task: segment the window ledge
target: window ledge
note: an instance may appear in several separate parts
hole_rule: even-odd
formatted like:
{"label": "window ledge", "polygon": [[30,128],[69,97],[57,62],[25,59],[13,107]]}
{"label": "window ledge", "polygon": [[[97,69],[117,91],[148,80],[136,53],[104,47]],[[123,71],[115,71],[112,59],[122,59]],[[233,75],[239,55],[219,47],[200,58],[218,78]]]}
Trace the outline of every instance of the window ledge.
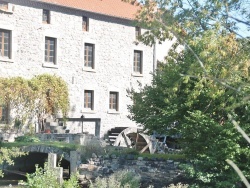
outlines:
{"label": "window ledge", "polygon": [[5,62],[14,63],[14,60],[12,59],[7,58],[3,57],[0,56],[0,61]]}
{"label": "window ledge", "polygon": [[80,112],[82,113],[95,114],[96,112],[94,110],[84,109]]}
{"label": "window ledge", "polygon": [[43,65],[42,66],[46,68],[53,68],[58,69],[58,65],[50,63],[43,63]]}
{"label": "window ledge", "polygon": [[8,13],[9,14],[13,14],[13,11],[11,11],[4,9],[0,9],[0,12]]}
{"label": "window ledge", "polygon": [[132,73],[132,76],[137,77],[143,77],[143,74],[137,73]]}
{"label": "window ledge", "polygon": [[91,68],[85,67],[84,66],[82,70],[86,72],[91,72],[96,73],[96,70]]}
{"label": "window ledge", "polygon": [[115,110],[108,110],[107,113],[112,114],[120,114],[120,112]]}

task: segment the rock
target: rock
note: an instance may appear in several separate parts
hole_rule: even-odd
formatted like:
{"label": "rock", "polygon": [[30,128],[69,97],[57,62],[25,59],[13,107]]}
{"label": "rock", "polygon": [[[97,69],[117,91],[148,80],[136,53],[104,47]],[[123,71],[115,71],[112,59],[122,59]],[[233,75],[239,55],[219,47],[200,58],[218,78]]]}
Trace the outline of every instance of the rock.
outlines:
{"label": "rock", "polygon": [[124,159],[119,159],[118,162],[120,165],[124,165],[126,162],[126,160]]}
{"label": "rock", "polygon": [[102,169],[102,173],[104,174],[108,174],[109,173],[109,169],[105,167]]}
{"label": "rock", "polygon": [[85,179],[85,174],[83,175],[78,175],[78,177],[80,181]]}
{"label": "rock", "polygon": [[141,161],[143,160],[143,157],[138,157],[138,160]]}
{"label": "rock", "polygon": [[134,155],[130,154],[128,155],[127,155],[126,159],[129,160],[134,160]]}
{"label": "rock", "polygon": [[140,170],[143,172],[148,172],[148,168],[146,167],[140,167]]}
{"label": "rock", "polygon": [[114,154],[112,154],[111,157],[112,159],[116,159],[118,157]]}
{"label": "rock", "polygon": [[117,170],[119,167],[119,165],[115,163],[111,164],[111,169],[113,170]]}
{"label": "rock", "polygon": [[95,178],[94,177],[92,173],[88,173],[85,175],[86,179],[90,180]]}
{"label": "rock", "polygon": [[94,153],[92,153],[92,158],[97,158],[97,155]]}

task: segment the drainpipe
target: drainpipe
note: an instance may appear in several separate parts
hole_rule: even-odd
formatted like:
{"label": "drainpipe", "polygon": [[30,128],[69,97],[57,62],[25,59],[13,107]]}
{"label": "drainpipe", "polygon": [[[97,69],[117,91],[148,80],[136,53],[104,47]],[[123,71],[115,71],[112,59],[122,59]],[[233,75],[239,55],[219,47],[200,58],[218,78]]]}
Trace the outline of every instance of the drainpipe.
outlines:
{"label": "drainpipe", "polygon": [[156,67],[156,44],[153,44],[153,73],[155,73]]}

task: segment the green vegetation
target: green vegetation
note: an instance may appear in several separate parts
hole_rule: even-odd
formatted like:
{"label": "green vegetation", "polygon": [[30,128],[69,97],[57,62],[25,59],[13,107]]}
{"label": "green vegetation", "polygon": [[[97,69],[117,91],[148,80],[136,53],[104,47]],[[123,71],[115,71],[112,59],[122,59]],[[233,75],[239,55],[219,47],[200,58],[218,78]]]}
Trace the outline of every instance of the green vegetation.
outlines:
{"label": "green vegetation", "polygon": [[[9,165],[14,165],[14,163],[13,159],[17,157],[19,157],[25,155],[26,155],[26,153],[21,151],[20,150],[19,148],[15,147],[8,148],[2,147],[0,147],[0,165],[4,164],[5,163]],[[1,169],[0,172],[0,177],[3,177],[4,175],[4,174]]]}
{"label": "green vegetation", "polygon": [[12,116],[7,123],[11,124],[14,122],[16,127],[20,128],[20,125],[24,125],[29,119],[30,116],[34,116],[34,114],[41,117],[44,113],[51,115],[61,112],[66,117],[69,107],[69,101],[67,83],[58,76],[46,74],[42,74],[35,77],[31,79],[27,79],[20,77],[4,78],[0,78],[0,104],[8,105],[10,109],[14,110],[16,115],[12,114]]}
{"label": "green vegetation", "polygon": [[123,187],[130,188],[139,188],[140,186],[140,177],[135,174],[135,173],[124,170],[122,171],[118,171],[106,178],[97,178],[93,184],[92,181],[89,187],[90,188],[125,188]]}
{"label": "green vegetation", "polygon": [[50,141],[45,141],[41,142],[41,141],[39,142],[20,142],[6,143],[2,143],[2,147],[9,148],[16,147],[18,148],[24,146],[33,146],[37,145],[42,146],[40,145],[44,146],[48,146],[57,148],[62,150],[66,152],[73,151],[73,150],[77,150],[78,147],[80,147],[80,145],[65,143],[66,142]]}
{"label": "green vegetation", "polygon": [[[152,45],[156,42],[176,38],[177,40],[170,50],[164,62],[158,64],[158,68],[153,77],[152,85],[141,88],[139,92],[132,90],[129,95],[134,102],[129,108],[131,114],[130,118],[143,126],[151,132],[155,131],[172,135],[180,135],[179,141],[186,158],[191,161],[193,165],[183,166],[192,181],[191,187],[233,187],[241,180],[226,161],[228,159],[235,162],[249,180],[250,158],[249,144],[235,128],[238,123],[248,135],[250,128],[250,105],[249,98],[250,94],[249,75],[250,62],[249,45],[249,38],[241,38],[237,28],[237,21],[250,27],[250,12],[245,8],[249,5],[249,1],[213,1],[209,0],[201,1],[196,0],[184,1],[168,0],[158,1],[146,0],[145,5],[139,15],[137,25],[151,29],[139,38],[145,44]],[[232,16],[234,11],[240,13],[242,19],[238,20]],[[183,48],[180,54],[180,44]],[[154,6],[158,6],[157,11]]]}
{"label": "green vegetation", "polygon": [[30,143],[36,142],[40,142],[40,139],[38,137],[34,136],[27,136],[23,135],[25,136],[20,136],[16,138],[15,137],[15,142],[22,142],[29,143],[32,142]]}
{"label": "green vegetation", "polygon": [[42,188],[46,187],[57,188],[77,188],[79,187],[78,182],[77,175],[72,175],[70,179],[68,180],[64,180],[62,184],[59,183],[57,179],[56,173],[53,169],[49,168],[47,163],[45,163],[44,168],[38,167],[38,165],[36,165],[36,170],[35,172],[31,174],[27,174],[27,182],[21,181],[20,184],[24,185],[31,188]]}

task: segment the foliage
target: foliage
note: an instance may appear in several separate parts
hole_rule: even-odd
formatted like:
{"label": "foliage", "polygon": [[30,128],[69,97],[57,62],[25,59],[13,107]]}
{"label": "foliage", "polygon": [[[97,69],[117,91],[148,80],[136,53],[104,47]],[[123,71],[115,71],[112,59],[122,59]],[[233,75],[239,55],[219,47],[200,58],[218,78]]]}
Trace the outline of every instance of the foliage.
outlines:
{"label": "foliage", "polygon": [[125,188],[123,187],[130,188],[136,188],[140,187],[140,177],[133,173],[125,170],[121,170],[123,171],[118,171],[106,178],[97,178],[93,184],[92,181],[89,187],[92,188]]}
{"label": "foliage", "polygon": [[69,152],[68,153],[71,151],[75,151],[79,147],[81,146],[76,144],[72,144],[61,142],[52,141],[50,142],[48,141],[44,142],[46,141],[34,142],[23,142],[19,141],[21,142],[6,143],[2,143],[3,146],[7,148],[18,147],[18,148],[24,146],[41,146],[41,145],[43,146],[54,147],[59,149],[65,152]]}
{"label": "foliage", "polygon": [[175,185],[173,184],[170,185],[166,188],[185,188],[190,187],[186,184],[179,183]]}
{"label": "foliage", "polygon": [[[249,171],[250,153],[247,143],[233,126],[227,114],[231,114],[248,135],[250,128],[249,120],[250,116],[249,109],[249,64],[250,60],[249,51],[249,38],[240,39],[237,22],[249,27],[250,23],[249,11],[243,5],[247,5],[248,1],[216,1],[206,0],[201,2],[196,0],[184,1],[175,0],[149,1],[145,0],[145,5],[138,16],[138,25],[151,29],[139,38],[144,44],[154,45],[156,41],[162,42],[168,39],[176,38],[177,42],[169,52],[165,62],[158,65],[158,69],[153,78],[152,85],[141,88],[139,92],[132,90],[129,95],[135,103],[128,107],[131,114],[130,118],[143,126],[151,132],[155,131],[175,136],[180,136],[179,140],[185,155],[192,162],[190,166],[184,166],[197,187],[234,187],[240,180],[225,161],[227,159],[234,161],[243,172],[248,179],[250,175]],[[232,16],[234,11],[240,12],[242,17],[239,21]],[[182,53],[177,53],[179,44],[183,45]]]}
{"label": "foliage", "polygon": [[18,142],[32,142],[30,143],[36,142],[40,142],[40,139],[38,137],[34,136],[30,136],[24,135],[26,136],[20,136],[15,138],[15,141]]}
{"label": "foliage", "polygon": [[181,154],[170,154],[172,153],[166,154],[156,154],[142,153],[143,154],[139,154],[138,157],[142,157],[150,159],[155,158],[159,159],[172,160],[178,161],[179,160],[184,160],[186,159],[185,155]]}
{"label": "foliage", "polygon": [[65,116],[67,112],[69,107],[68,90],[67,84],[59,77],[55,76],[56,75],[42,74],[44,75],[39,75],[31,79],[30,84],[33,91],[36,97],[36,100],[38,100],[36,107],[41,114],[44,111],[50,114],[51,114],[55,113],[62,109],[62,114]]}
{"label": "foliage", "polygon": [[31,188],[45,188],[43,187],[52,188],[77,188],[79,187],[78,182],[77,175],[72,175],[70,179],[68,180],[63,181],[63,183],[61,186],[57,180],[57,177],[55,171],[49,167],[47,163],[45,163],[44,168],[42,168],[37,165],[36,166],[36,170],[35,172],[31,174],[27,174],[27,182],[25,182],[21,181],[20,184],[27,186]]}
{"label": "foliage", "polygon": [[92,139],[91,141],[88,141],[83,145],[78,148],[79,153],[80,151],[81,159],[82,161],[86,161],[90,158],[91,158],[93,153],[99,156],[100,155],[104,155],[108,153],[106,146],[106,144],[102,142],[101,141],[96,139]]}
{"label": "foliage", "polygon": [[[18,157],[28,154],[19,150],[21,149],[14,147],[10,148],[2,147],[0,149],[0,164],[2,165],[6,164],[10,165],[14,165],[13,157],[14,158]],[[4,175],[3,171],[1,169],[0,171],[0,176],[3,177]]]}
{"label": "foliage", "polygon": [[54,75],[44,74],[35,77],[31,79],[27,79],[20,77],[0,78],[0,103],[9,105],[13,113],[11,115],[13,116],[12,119],[15,120],[16,124],[24,123],[34,112],[41,114],[45,113],[51,115],[61,111],[64,116],[66,115],[69,107],[69,101],[67,84],[61,78]]}
{"label": "foliage", "polygon": [[[26,120],[26,115],[30,113],[34,105],[35,95],[34,97],[33,92],[30,87],[29,82],[28,80],[21,77],[14,77],[10,78],[0,78],[0,102],[1,104],[5,104],[9,106],[13,109],[15,109],[16,118],[12,118],[15,120]],[[7,121],[10,123],[12,122]]]}

